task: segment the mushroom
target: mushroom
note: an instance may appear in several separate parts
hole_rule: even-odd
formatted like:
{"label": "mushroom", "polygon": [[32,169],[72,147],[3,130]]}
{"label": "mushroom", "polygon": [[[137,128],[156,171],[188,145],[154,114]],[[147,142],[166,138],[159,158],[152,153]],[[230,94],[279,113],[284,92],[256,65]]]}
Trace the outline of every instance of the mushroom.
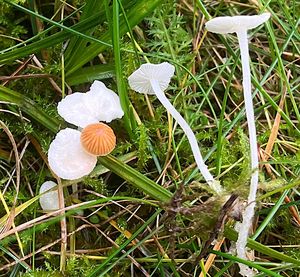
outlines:
{"label": "mushroom", "polygon": [[112,129],[108,125],[101,123],[95,123],[97,124],[93,124],[89,125],[82,130],[81,135],[81,142],[83,147],[88,153],[99,156],[104,156],[109,154],[115,148],[116,142],[116,137]]}
{"label": "mushroom", "polygon": [[[245,102],[246,116],[248,124],[250,147],[251,157],[251,168],[252,172],[251,177],[250,188],[248,198],[248,204],[243,214],[243,222],[240,228],[236,247],[237,249],[237,253],[240,258],[247,259],[246,250],[246,245],[250,227],[254,214],[257,186],[258,188],[258,160],[256,131],[254,113],[251,90],[251,83],[250,62],[248,45],[247,30],[252,29],[267,21],[270,17],[270,13],[264,13],[260,15],[246,16],[234,16],[218,17],[211,20],[206,23],[206,29],[211,32],[220,34],[235,33],[237,34],[241,56],[243,82],[244,100]],[[240,273],[245,276],[250,276],[253,272],[247,267],[240,264],[241,271]]]}
{"label": "mushroom", "polygon": [[71,180],[77,179],[89,174],[93,169],[96,165],[97,161],[97,156],[87,153],[82,146],[80,138],[81,136],[81,132],[70,128],[66,128],[58,132],[55,138],[51,143],[48,152],[48,159],[50,167],[55,174],[59,177],[64,179]]}
{"label": "mushroom", "polygon": [[128,78],[129,84],[131,88],[137,92],[142,93],[153,95],[155,94],[161,103],[179,124],[183,130],[187,137],[189,142],[195,159],[198,167],[201,173],[208,184],[216,193],[220,193],[222,189],[218,181],[215,180],[210,172],[204,162],[201,154],[199,148],[196,138],[193,132],[190,127],[184,119],[180,114],[172,105],[168,100],[163,92],[168,86],[171,78],[174,74],[175,69],[174,66],[166,62],[159,64],[153,64],[149,63],[141,65],[141,67],[131,74]]}
{"label": "mushroom", "polygon": [[108,88],[100,81],[95,81],[87,93],[76,93],[66,96],[58,105],[58,113],[68,122],[78,126],[80,130],[68,128],[59,131],[54,140],[51,142],[48,153],[48,159],[50,167],[57,176],[64,179],[72,180],[77,179],[89,174],[93,169],[97,162],[97,156],[103,156],[109,154],[114,148],[116,144],[116,138],[112,129],[107,125],[103,123],[99,123],[99,121],[110,122],[114,119],[121,118],[124,113],[121,107],[118,95]]}
{"label": "mushroom", "polygon": [[49,191],[53,188],[57,186],[57,185],[55,182],[51,181],[45,181],[41,186],[39,192],[41,195],[39,199],[40,204],[43,210],[46,211],[54,211],[59,209],[59,202],[58,191],[56,190]]}
{"label": "mushroom", "polygon": [[90,124],[95,123],[102,121],[109,123],[113,120],[119,118],[123,117],[124,113],[121,107],[120,101],[118,95],[114,92],[106,87],[105,84],[99,81],[95,81],[91,86],[89,91],[85,93],[81,93],[77,92],[67,96],[58,103],[57,109],[60,116],[64,118],[67,122],[83,128]]}

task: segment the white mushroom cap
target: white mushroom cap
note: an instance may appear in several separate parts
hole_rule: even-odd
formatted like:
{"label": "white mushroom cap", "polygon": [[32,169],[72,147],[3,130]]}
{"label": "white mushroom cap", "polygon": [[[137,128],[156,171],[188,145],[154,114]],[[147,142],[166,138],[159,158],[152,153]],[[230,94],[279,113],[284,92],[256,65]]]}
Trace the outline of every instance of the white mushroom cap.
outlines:
{"label": "white mushroom cap", "polygon": [[150,80],[157,80],[162,91],[163,91],[169,86],[170,80],[174,74],[175,70],[174,66],[167,62],[164,62],[159,64],[153,64],[149,63],[141,65],[141,67],[131,74],[128,78],[129,84],[132,89],[140,93],[155,94],[153,90],[151,85]]}
{"label": "white mushroom cap", "polygon": [[59,102],[57,107],[59,115],[65,119],[66,121],[82,128],[90,124],[97,123],[99,123],[97,119],[94,115],[90,113],[89,109],[86,107],[84,99],[86,97],[86,93],[78,93],[78,92],[67,96]]}
{"label": "white mushroom cap", "polygon": [[244,30],[252,29],[255,28],[265,22],[270,18],[270,13],[264,13],[259,15],[245,16],[231,16],[217,17],[213,19],[208,21],[205,25],[207,30],[214,33],[224,34],[238,32]]}
{"label": "white mushroom cap", "polygon": [[103,121],[108,123],[115,119],[122,118],[124,113],[121,107],[119,96],[114,92],[106,87],[105,84],[99,81],[94,81],[90,88],[90,91],[86,92],[86,97],[84,98],[85,104],[89,110],[92,115],[96,117],[99,121]]}
{"label": "white mushroom cap", "polygon": [[63,100],[58,103],[58,112],[66,121],[82,128],[83,128],[90,124],[97,123],[100,121],[110,122],[115,119],[120,118],[124,115],[120,102],[118,95],[114,92],[106,87],[105,84],[99,81],[94,81],[94,82],[87,93],[74,93],[65,97]]}
{"label": "white mushroom cap", "polygon": [[39,194],[42,194],[39,199],[40,204],[43,210],[47,211],[51,211],[58,210],[59,208],[59,202],[58,191],[56,190],[50,191],[44,194],[43,193],[49,190],[58,185],[55,182],[51,181],[45,181],[41,186],[39,192]]}
{"label": "white mushroom cap", "polygon": [[82,147],[80,140],[81,132],[77,130],[67,128],[58,132],[54,140],[51,142],[48,153],[48,158],[49,164],[54,173],[59,177],[65,179],[72,180],[77,179],[89,174],[94,168],[97,162],[97,157],[93,155],[87,153]]}

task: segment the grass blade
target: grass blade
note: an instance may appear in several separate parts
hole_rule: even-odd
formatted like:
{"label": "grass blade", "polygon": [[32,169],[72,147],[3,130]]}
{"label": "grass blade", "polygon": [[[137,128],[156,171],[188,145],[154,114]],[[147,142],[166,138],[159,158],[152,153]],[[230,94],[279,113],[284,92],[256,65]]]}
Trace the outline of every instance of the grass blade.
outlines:
{"label": "grass blade", "polygon": [[108,168],[119,176],[123,178],[133,185],[140,189],[155,199],[164,202],[169,202],[171,198],[172,193],[157,184],[153,181],[146,177],[142,174],[129,166],[121,162],[116,158],[111,155],[104,157],[100,157],[99,160],[101,164]]}
{"label": "grass blade", "polygon": [[[44,49],[53,46],[73,37],[75,34],[67,31],[63,29],[62,31],[44,38],[40,40],[27,45],[2,54],[0,56],[0,63],[4,64],[27,56],[33,53],[36,53],[42,49]],[[104,16],[104,12],[99,12],[93,16],[74,25],[73,25],[72,29],[78,32],[83,32],[90,29],[94,27],[100,23]],[[48,30],[52,29],[53,27],[52,25]],[[34,37],[39,38],[39,34]]]}
{"label": "grass blade", "polygon": [[256,263],[252,262],[248,260],[244,260],[240,258],[233,256],[229,254],[218,251],[212,250],[212,253],[230,260],[233,261],[240,263],[242,263],[248,266],[256,269],[267,274],[268,274],[268,276],[278,277],[282,276],[270,270],[263,267]]}
{"label": "grass blade", "polygon": [[[86,46],[87,46],[88,41],[84,38],[80,37],[75,36],[77,37],[72,37],[69,42],[65,52],[66,66],[67,67],[71,66],[74,63],[80,58],[80,56],[84,55]],[[104,10],[103,9],[103,3],[99,3],[99,1],[95,0],[89,0],[91,1],[87,1],[80,18],[80,22],[81,22],[98,13],[98,11]],[[82,33],[87,34],[85,35],[91,36],[94,31],[96,26],[94,26],[94,28],[89,29]]]}
{"label": "grass blade", "polygon": [[54,120],[54,119],[44,112],[35,102],[28,98],[27,98],[20,94],[1,85],[0,86],[0,101],[3,101],[11,103],[18,105],[23,112],[24,112],[33,119],[41,124],[51,131],[56,132],[58,131],[59,127],[59,121]]}
{"label": "grass blade", "polygon": [[[278,260],[289,263],[295,264],[296,266],[300,266],[300,261],[284,254],[268,247],[264,245],[249,238],[248,240],[247,247],[248,247],[256,251]],[[237,236],[238,236],[237,232],[230,228],[226,228],[224,231],[224,236],[229,239],[233,241],[237,241]]]}
{"label": "grass blade", "polygon": [[106,64],[97,65],[88,67],[81,68],[72,74],[68,76],[66,80],[69,85],[76,85],[88,82],[92,82],[95,80],[101,80],[111,78],[116,75],[115,74],[115,69],[113,65]]}
{"label": "grass blade", "polygon": [[[94,271],[87,277],[89,277],[104,276],[102,275],[106,273],[100,273],[100,271],[106,267],[125,247],[141,233],[147,228],[149,224],[150,224],[154,221],[161,210],[157,210],[142,226],[140,226],[138,230],[128,239],[115,251],[109,256],[107,260],[106,260]],[[107,272],[106,269],[105,272]]]}
{"label": "grass blade", "polygon": [[136,124],[131,107],[131,105],[128,97],[127,88],[124,81],[122,72],[123,72],[122,68],[121,59],[120,40],[119,9],[119,4],[117,0],[113,0],[113,47],[114,57],[115,63],[116,77],[118,92],[120,99],[121,105],[124,112],[124,116],[125,126],[131,138],[133,138],[133,131],[136,126]]}
{"label": "grass blade", "polygon": [[[162,0],[157,0],[149,1],[141,0],[137,1],[135,5],[131,7],[127,14],[127,18],[129,23],[132,28],[139,23],[155,9],[159,4],[163,2]],[[77,70],[95,57],[106,48],[106,45],[102,45],[98,43],[91,43],[91,45],[86,48],[85,54],[78,60],[76,64],[68,69],[67,75],[68,75]],[[119,20],[120,31],[120,36],[124,35],[127,31],[127,26],[123,15]],[[100,37],[101,41],[109,41],[111,37],[109,30]]]}

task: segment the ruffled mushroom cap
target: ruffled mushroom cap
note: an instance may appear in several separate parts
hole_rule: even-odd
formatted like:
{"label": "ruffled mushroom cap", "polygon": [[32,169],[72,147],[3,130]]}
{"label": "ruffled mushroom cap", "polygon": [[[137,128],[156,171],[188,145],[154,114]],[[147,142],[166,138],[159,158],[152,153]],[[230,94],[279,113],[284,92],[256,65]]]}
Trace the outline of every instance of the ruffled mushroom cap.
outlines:
{"label": "ruffled mushroom cap", "polygon": [[51,142],[48,153],[48,158],[49,164],[54,173],[59,177],[65,179],[72,180],[77,179],[89,174],[93,169],[97,162],[97,157],[93,155],[87,153],[83,148],[80,140],[81,132],[77,130],[67,128],[58,132],[54,140]]}
{"label": "ruffled mushroom cap", "polygon": [[217,17],[208,21],[205,25],[207,30],[211,32],[221,34],[225,34],[232,33],[255,28],[265,22],[270,18],[270,13],[264,13],[259,15],[245,16],[231,16]]}
{"label": "ruffled mushroom cap", "polygon": [[100,121],[109,122],[115,119],[120,118],[124,115],[124,113],[121,107],[120,102],[118,95],[111,90],[106,87],[105,84],[99,81],[94,81],[94,82],[87,93],[74,93],[65,97],[62,101],[60,101],[57,108],[59,115],[63,117],[66,121],[79,127],[83,128],[90,124],[97,123]]}
{"label": "ruffled mushroom cap", "polygon": [[116,137],[112,129],[107,125],[103,123],[95,123],[97,124],[92,124],[87,126],[82,130],[81,135],[81,139],[82,147],[89,153],[93,155],[99,156],[103,156],[107,155],[111,152],[112,152],[116,145]]}
{"label": "ruffled mushroom cap", "polygon": [[175,71],[175,67],[167,62],[165,62],[158,64],[153,64],[149,63],[141,65],[139,69],[138,69],[129,76],[128,79],[130,87],[137,92],[142,93],[151,94],[155,94],[151,85],[150,80],[156,80],[159,84],[160,89],[163,91],[167,88],[173,75]]}
{"label": "ruffled mushroom cap", "polygon": [[97,117],[98,121],[103,121],[108,123],[115,119],[122,118],[124,113],[121,107],[119,96],[114,92],[106,87],[105,84],[99,81],[94,81],[90,89],[87,93],[87,97],[85,100],[85,104],[88,108],[91,114]]}
{"label": "ruffled mushroom cap", "polygon": [[52,189],[54,187],[58,185],[52,181],[45,181],[41,186],[39,192],[39,194],[42,194],[39,199],[40,204],[43,210],[47,211],[51,211],[58,210],[59,208],[59,202],[58,191],[56,190],[50,191],[46,193],[43,192],[45,192]]}

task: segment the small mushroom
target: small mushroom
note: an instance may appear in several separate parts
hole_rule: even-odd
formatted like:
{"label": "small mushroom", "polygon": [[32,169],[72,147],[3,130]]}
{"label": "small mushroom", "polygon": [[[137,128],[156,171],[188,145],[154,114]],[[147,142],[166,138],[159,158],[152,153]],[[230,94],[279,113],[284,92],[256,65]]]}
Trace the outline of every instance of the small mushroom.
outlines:
{"label": "small mushroom", "polygon": [[91,86],[89,91],[85,93],[81,93],[77,92],[67,96],[59,102],[57,109],[60,116],[64,118],[67,122],[83,128],[90,124],[97,123],[100,121],[103,121],[108,123],[115,119],[120,118],[124,115],[120,102],[118,95],[114,92],[106,87],[105,84],[99,81],[95,81]]}
{"label": "small mushroom", "polygon": [[89,174],[93,169],[97,162],[97,157],[94,155],[88,154],[83,148],[80,141],[81,133],[80,131],[68,128],[67,128],[60,131],[50,145],[48,152],[48,158],[49,164],[51,168],[55,173],[55,174],[61,178],[71,180],[77,179]]}
{"label": "small mushroom", "polygon": [[45,181],[41,186],[39,192],[39,194],[42,194],[39,199],[40,204],[43,210],[46,211],[54,211],[59,209],[59,202],[58,191],[56,190],[48,191],[58,185],[55,182],[51,181]]}
{"label": "small mushroom", "polygon": [[204,162],[201,154],[199,148],[196,138],[193,132],[190,127],[184,119],[180,114],[172,105],[168,100],[163,92],[168,86],[171,78],[174,74],[175,69],[174,66],[166,62],[159,64],[153,64],[149,63],[141,65],[142,66],[128,77],[129,84],[132,89],[140,93],[155,94],[161,103],[179,124],[188,138],[194,156],[198,167],[201,173],[208,184],[212,189],[218,193],[222,192],[222,189],[218,181],[215,180],[210,172]]}
{"label": "small mushroom", "polygon": [[98,123],[94,124],[91,124],[87,126],[82,130],[81,135],[81,142],[84,149],[89,153],[93,155],[99,156],[103,156],[107,155],[112,152],[116,145],[116,137],[112,129],[107,125],[103,123]]}
{"label": "small mushroom", "polygon": [[[248,124],[251,159],[251,168],[252,172],[248,200],[248,204],[243,214],[243,222],[240,229],[236,247],[237,249],[237,253],[240,258],[247,259],[246,250],[247,239],[254,214],[256,195],[258,184],[258,156],[257,143],[254,112],[251,89],[251,82],[250,63],[248,43],[247,30],[252,29],[267,21],[270,17],[270,13],[264,13],[260,15],[246,16],[220,17],[214,18],[206,23],[207,30],[212,32],[221,34],[236,33],[238,39],[241,56],[243,79],[243,86],[246,114]],[[254,273],[247,266],[240,264],[240,273],[244,276],[250,276]]]}

